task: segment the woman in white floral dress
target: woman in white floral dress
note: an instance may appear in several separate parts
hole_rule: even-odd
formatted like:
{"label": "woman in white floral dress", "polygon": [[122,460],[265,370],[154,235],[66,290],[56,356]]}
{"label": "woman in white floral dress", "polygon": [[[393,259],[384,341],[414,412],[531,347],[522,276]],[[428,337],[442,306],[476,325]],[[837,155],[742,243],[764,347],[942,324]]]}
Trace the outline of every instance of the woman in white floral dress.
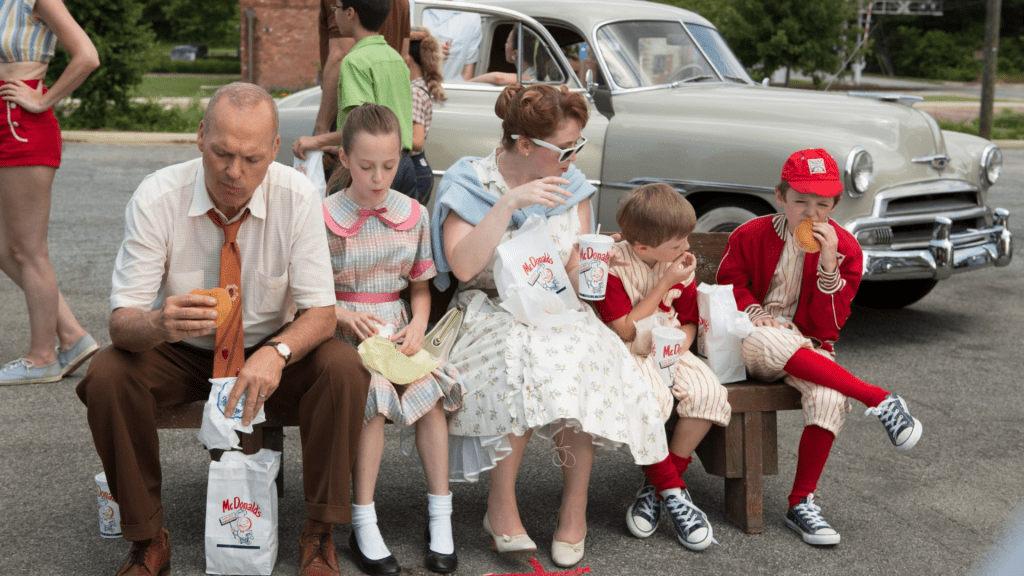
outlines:
{"label": "woman in white floral dress", "polygon": [[503,122],[502,145],[486,158],[464,158],[450,168],[441,183],[431,223],[435,262],[442,273],[435,282],[444,290],[450,270],[462,283],[454,301],[466,311],[463,326],[449,359],[468,385],[463,407],[452,416],[449,427],[452,462],[449,470],[454,479],[475,481],[481,471],[493,468],[484,526],[498,552],[528,552],[536,549],[520,519],[515,493],[516,476],[528,441],[533,432],[554,440],[563,472],[563,494],[551,554],[557,566],[570,566],[582,559],[586,529],[587,490],[596,447],[617,448],[630,453],[637,464],[655,463],[668,456],[662,414],[654,386],[639,370],[622,341],[583,304],[584,319],[553,330],[523,325],[498,305],[493,273],[497,247],[533,213],[544,215],[552,238],[572,282],[578,278],[578,260],[574,246],[580,233],[590,231],[592,186],[572,163],[585,141],[580,135],[589,117],[585,99],[565,89],[539,84],[525,88],[516,84],[504,90],[494,108]]}

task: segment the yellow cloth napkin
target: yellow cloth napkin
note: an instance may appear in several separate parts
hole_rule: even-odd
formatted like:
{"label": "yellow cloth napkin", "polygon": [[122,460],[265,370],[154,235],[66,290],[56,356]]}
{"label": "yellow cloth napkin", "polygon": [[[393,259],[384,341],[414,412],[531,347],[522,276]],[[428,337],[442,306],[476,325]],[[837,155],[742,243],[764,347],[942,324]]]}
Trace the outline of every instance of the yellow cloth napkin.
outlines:
{"label": "yellow cloth napkin", "polygon": [[399,351],[394,343],[376,335],[361,342],[357,350],[366,366],[380,374],[392,383],[402,385],[411,383],[425,376],[438,368],[439,362],[431,357],[424,349],[411,356],[407,356]]}

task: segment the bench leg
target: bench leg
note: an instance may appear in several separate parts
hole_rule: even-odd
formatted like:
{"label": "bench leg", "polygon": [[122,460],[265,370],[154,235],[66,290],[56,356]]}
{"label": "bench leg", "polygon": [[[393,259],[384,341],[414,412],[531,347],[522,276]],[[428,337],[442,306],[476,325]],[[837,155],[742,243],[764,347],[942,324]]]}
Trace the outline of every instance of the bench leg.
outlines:
{"label": "bench leg", "polygon": [[726,517],[744,530],[747,534],[759,534],[764,532],[763,513],[763,470],[764,466],[763,425],[762,412],[747,412],[739,414],[734,414],[732,418],[741,417],[741,427],[743,454],[743,469],[741,478],[725,478],[725,499]]}

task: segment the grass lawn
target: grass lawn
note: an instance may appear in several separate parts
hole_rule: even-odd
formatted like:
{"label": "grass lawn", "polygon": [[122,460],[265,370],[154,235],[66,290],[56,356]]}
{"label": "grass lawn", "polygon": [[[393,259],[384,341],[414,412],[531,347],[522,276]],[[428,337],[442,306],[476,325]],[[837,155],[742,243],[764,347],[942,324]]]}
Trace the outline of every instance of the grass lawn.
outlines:
{"label": "grass lawn", "polygon": [[197,76],[175,75],[147,75],[136,91],[136,95],[140,97],[156,98],[163,97],[209,97],[218,87],[237,80],[239,78],[227,76]]}

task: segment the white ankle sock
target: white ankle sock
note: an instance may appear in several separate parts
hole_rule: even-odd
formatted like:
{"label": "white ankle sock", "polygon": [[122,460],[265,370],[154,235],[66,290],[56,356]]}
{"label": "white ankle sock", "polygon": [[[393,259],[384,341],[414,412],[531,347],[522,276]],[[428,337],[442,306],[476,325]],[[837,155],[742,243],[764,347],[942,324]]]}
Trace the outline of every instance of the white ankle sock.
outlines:
{"label": "white ankle sock", "polygon": [[375,510],[375,503],[367,505],[352,505],[352,525],[359,549],[368,560],[377,560],[387,557],[390,553],[384,542],[377,525],[377,518]]}
{"label": "white ankle sock", "polygon": [[443,496],[428,494],[428,508],[430,540],[430,550],[442,554],[450,554],[454,552],[454,546],[451,523],[451,515],[453,510],[452,501],[452,493]]}
{"label": "white ankle sock", "polygon": [[678,488],[669,488],[664,490],[659,493],[663,500],[670,495],[674,495],[681,498],[682,493],[682,489]]}

